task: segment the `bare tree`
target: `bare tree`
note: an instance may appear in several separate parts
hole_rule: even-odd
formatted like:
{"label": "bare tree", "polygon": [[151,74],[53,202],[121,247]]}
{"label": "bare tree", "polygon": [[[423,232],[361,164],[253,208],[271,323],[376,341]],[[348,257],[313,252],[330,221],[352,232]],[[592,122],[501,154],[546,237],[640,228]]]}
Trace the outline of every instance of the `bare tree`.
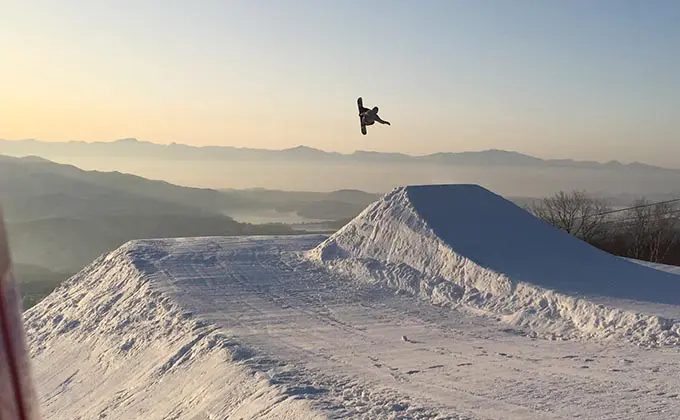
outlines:
{"label": "bare tree", "polygon": [[625,235],[628,239],[629,243],[629,256],[638,259],[647,259],[647,244],[650,237],[650,222],[651,214],[649,211],[650,207],[646,207],[648,202],[643,198],[635,201],[633,208],[625,212],[627,216],[628,220],[625,227]]}
{"label": "bare tree", "polygon": [[528,206],[528,210],[541,219],[554,226],[589,243],[592,243],[606,236],[608,227],[607,219],[610,208],[605,201],[590,196],[584,191],[574,191],[568,192],[560,191],[554,195],[543,199]]}
{"label": "bare tree", "polygon": [[680,216],[674,203],[649,203],[646,199],[642,198],[635,201],[635,206],[626,212],[628,221],[626,231],[629,243],[629,257],[655,262],[659,262],[663,260],[677,240],[676,229]]}

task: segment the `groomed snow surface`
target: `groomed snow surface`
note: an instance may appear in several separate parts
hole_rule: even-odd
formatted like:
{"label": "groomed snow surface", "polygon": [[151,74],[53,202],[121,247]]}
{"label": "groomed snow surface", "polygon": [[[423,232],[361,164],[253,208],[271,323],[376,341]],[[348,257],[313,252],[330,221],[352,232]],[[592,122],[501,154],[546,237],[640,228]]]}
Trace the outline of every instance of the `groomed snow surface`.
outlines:
{"label": "groomed snow surface", "polygon": [[24,315],[44,419],[312,419],[343,418],[376,419],[667,419],[680,417],[680,364],[679,351],[680,277],[666,267],[611,256],[549,226],[498,195],[476,185],[433,185],[398,188],[386,195],[329,238],[317,235],[287,237],[195,238],[132,241],[93,262]]}

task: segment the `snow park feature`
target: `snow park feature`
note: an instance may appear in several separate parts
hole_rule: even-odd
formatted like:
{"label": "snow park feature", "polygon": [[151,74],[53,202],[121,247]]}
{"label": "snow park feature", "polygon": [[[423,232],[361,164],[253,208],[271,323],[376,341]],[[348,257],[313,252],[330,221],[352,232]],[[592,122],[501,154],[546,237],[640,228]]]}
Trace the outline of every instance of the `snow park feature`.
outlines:
{"label": "snow park feature", "polygon": [[669,267],[628,260],[605,253],[549,225],[496,194],[477,185],[423,185],[397,188],[380,198],[333,235],[317,235],[183,238],[134,240],[98,258],[23,315],[44,419],[103,418],[318,419],[337,418],[380,419],[570,419],[574,418],[667,419],[680,415],[679,343],[680,279]]}
{"label": "snow park feature", "polygon": [[[585,335],[593,337],[616,335],[647,344],[680,344],[680,323],[674,325],[671,318],[680,317],[680,282],[676,275],[648,267],[604,252],[546,223],[504,198],[476,185],[427,185],[398,188],[374,204],[311,252],[311,258],[351,271],[360,278],[389,279],[408,290],[425,294],[437,302],[460,303],[496,314],[512,323],[544,329],[552,335]],[[404,267],[415,270],[407,277],[394,274]],[[648,315],[631,312],[643,306]],[[404,285],[414,280],[414,274],[420,281]]]}

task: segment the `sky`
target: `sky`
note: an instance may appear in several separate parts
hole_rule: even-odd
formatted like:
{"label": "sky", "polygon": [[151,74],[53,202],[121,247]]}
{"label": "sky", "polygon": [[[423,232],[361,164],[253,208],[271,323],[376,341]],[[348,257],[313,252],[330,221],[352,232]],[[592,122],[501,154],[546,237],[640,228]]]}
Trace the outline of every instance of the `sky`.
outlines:
{"label": "sky", "polygon": [[[0,138],[17,139],[104,141],[132,137],[151,142],[250,147],[277,149],[305,145],[331,151],[375,150],[420,154],[437,152],[494,149],[514,150],[540,157],[634,161],[680,168],[680,2],[672,0],[533,1],[439,0],[408,1],[394,0],[314,0],[144,1],[21,1],[0,0]],[[367,137],[360,134],[356,103],[359,95],[367,106],[379,105],[381,117],[393,125],[369,127]]]}

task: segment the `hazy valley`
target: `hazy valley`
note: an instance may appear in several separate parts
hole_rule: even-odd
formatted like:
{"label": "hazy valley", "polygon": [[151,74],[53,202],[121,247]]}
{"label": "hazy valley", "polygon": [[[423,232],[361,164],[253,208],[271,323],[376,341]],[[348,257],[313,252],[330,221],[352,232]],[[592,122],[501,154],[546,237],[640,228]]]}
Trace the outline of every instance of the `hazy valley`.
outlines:
{"label": "hazy valley", "polygon": [[[26,285],[21,291],[33,301],[76,272],[101,254],[112,250],[130,240],[147,238],[265,234],[294,234],[308,230],[327,231],[338,227],[336,220],[352,218],[377,196],[359,191],[340,191],[332,193],[218,190],[185,187],[116,172],[85,171],[70,165],[57,164],[38,157],[22,158],[0,156],[0,195],[18,276]],[[242,216],[238,221],[228,215]]]}
{"label": "hazy valley", "polygon": [[281,150],[243,149],[222,146],[198,147],[179,144],[165,145],[131,139],[108,142],[47,142],[35,140],[18,141],[0,140],[0,153],[15,156],[37,155],[62,163],[72,164],[86,170],[121,171],[152,179],[161,179],[178,185],[219,189],[238,189],[261,188],[278,190],[330,192],[345,189],[357,189],[380,195],[400,185],[451,183],[471,183],[481,185],[506,196],[546,196],[560,190],[583,189],[596,194],[611,196],[620,194],[654,196],[680,192],[680,170],[663,168],[641,163],[578,161],[566,158],[546,160],[511,151],[494,150],[454,153],[438,153],[422,156],[364,151],[347,154],[328,152],[303,146]]}

